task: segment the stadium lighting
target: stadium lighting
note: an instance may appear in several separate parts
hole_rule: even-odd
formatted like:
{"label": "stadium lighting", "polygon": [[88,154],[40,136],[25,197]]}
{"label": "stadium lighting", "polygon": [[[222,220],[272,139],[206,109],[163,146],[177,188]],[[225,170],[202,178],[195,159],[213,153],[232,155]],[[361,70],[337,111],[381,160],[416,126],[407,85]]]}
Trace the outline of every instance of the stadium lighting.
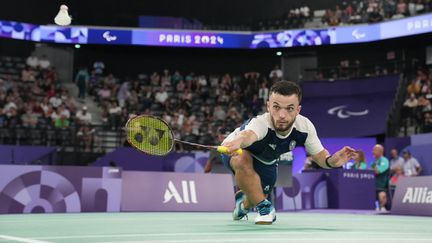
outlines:
{"label": "stadium lighting", "polygon": [[278,56],[282,56],[282,52],[281,51],[277,51],[279,52],[276,52],[277,57]]}

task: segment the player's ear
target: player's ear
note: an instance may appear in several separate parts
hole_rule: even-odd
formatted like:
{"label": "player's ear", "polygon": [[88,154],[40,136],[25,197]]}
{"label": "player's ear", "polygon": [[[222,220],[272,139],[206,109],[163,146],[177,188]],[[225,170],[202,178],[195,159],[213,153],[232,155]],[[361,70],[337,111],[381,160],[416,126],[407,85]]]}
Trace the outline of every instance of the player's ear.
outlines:
{"label": "player's ear", "polygon": [[300,113],[302,106],[300,104],[297,108],[297,112]]}
{"label": "player's ear", "polygon": [[270,101],[268,100],[266,101],[267,107],[267,111],[270,112]]}

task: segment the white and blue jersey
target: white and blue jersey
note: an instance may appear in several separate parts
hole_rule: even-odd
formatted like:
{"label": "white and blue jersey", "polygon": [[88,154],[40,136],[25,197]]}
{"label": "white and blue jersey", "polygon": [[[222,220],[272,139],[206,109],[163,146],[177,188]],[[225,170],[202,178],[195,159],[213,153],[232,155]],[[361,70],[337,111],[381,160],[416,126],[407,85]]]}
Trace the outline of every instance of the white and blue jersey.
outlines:
{"label": "white and blue jersey", "polygon": [[[324,149],[318,137],[314,126],[310,120],[301,115],[297,115],[296,119],[288,135],[282,136],[276,132],[271,121],[271,117],[269,113],[266,113],[253,118],[246,122],[240,127],[236,129],[226,138],[224,142],[232,140],[241,130],[252,130],[257,135],[258,140],[244,149],[250,152],[253,157],[253,166],[260,178],[263,192],[268,195],[271,191],[277,179],[277,165],[281,155],[293,150],[296,146],[304,146],[308,153],[314,155],[318,153]],[[230,164],[230,156],[226,155],[222,155],[222,160],[225,166],[234,172]]]}
{"label": "white and blue jersey", "polygon": [[266,113],[251,119],[235,130],[224,140],[228,141],[234,138],[236,134],[243,130],[252,130],[257,135],[258,140],[244,149],[248,150],[254,158],[263,163],[268,165],[276,163],[282,154],[292,151],[296,146],[304,146],[308,153],[314,155],[324,149],[318,137],[314,126],[309,119],[301,115],[297,115],[296,119],[289,133],[285,136],[278,134],[275,130],[272,123],[270,113]]}

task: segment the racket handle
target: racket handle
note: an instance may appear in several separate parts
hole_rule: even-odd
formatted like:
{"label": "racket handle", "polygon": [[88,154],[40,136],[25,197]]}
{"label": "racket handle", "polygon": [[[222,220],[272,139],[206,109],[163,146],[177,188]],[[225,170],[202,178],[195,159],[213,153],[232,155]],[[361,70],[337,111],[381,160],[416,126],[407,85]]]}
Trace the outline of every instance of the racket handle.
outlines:
{"label": "racket handle", "polygon": [[[224,154],[228,154],[228,148],[224,146],[218,146],[217,149],[217,151]],[[236,154],[241,155],[242,155],[243,151],[241,148],[239,150],[238,148],[235,152]]]}

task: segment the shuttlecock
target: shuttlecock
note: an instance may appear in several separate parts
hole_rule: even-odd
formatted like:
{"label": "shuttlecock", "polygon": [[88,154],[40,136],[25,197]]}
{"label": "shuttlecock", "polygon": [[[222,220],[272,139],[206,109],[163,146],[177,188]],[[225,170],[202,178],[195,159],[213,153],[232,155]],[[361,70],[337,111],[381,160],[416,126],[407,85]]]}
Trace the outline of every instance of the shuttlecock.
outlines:
{"label": "shuttlecock", "polygon": [[54,20],[54,21],[57,25],[66,26],[70,24],[71,22],[71,18],[68,13],[68,7],[65,5],[61,5],[58,13]]}

